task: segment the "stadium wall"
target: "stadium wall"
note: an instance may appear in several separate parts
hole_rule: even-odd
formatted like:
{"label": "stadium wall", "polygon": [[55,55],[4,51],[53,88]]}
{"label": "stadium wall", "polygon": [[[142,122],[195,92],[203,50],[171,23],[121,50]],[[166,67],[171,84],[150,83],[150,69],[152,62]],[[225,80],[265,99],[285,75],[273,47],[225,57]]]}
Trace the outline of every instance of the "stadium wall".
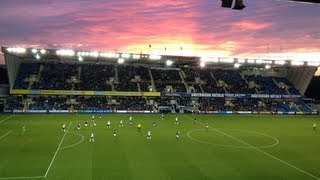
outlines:
{"label": "stadium wall", "polygon": [[304,94],[309,84],[317,69],[316,67],[298,67],[294,68],[291,68],[288,70],[287,79],[299,90],[301,94]]}
{"label": "stadium wall", "polygon": [[22,59],[16,56],[11,55],[9,54],[5,54],[5,62],[7,67],[8,75],[8,76],[10,87],[13,87],[14,83],[18,73],[19,73],[19,68],[22,61]]}

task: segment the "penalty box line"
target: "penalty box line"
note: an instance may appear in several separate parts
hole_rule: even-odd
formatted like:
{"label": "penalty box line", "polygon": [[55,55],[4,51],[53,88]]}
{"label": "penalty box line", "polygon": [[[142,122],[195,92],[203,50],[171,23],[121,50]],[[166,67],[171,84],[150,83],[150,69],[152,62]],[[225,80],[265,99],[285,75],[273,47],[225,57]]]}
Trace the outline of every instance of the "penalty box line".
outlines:
{"label": "penalty box line", "polygon": [[64,134],[61,140],[59,145],[58,146],[52,159],[46,172],[44,176],[44,178],[46,178],[48,174],[55,159],[58,153],[58,151],[59,151],[65,137],[68,131],[72,124],[72,122],[70,122],[68,128]]}
{"label": "penalty box line", "polygon": [[[215,128],[210,128],[218,132],[219,133],[231,138],[238,141],[239,142],[243,143],[243,144],[248,146],[255,150],[264,154],[287,165],[307,175],[309,175],[309,176],[314,178],[315,179],[320,180],[320,178],[305,171],[291,164],[276,157],[262,150],[255,147],[250,144],[243,141],[233,136],[219,130]],[[200,124],[205,125],[204,123],[199,122]],[[185,117],[189,117],[187,118],[192,119],[191,117],[187,116]]]}
{"label": "penalty box line", "polygon": [[1,136],[0,139],[1,139],[13,131],[8,131],[8,132]]}
{"label": "penalty box line", "polygon": [[32,177],[8,177],[0,178],[0,180],[13,180],[18,179],[16,180],[21,179],[43,179],[46,177],[42,176],[34,176]]}
{"label": "penalty box line", "polygon": [[2,120],[0,120],[0,124],[1,123],[13,117],[15,115],[12,115]]}

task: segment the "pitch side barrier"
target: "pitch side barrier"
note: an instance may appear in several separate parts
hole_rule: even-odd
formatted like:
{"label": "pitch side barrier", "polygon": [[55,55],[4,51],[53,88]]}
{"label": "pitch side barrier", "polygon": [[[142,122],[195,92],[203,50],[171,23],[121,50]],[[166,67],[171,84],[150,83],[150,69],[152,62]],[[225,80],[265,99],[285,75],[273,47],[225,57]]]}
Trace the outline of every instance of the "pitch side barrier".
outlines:
{"label": "pitch side barrier", "polygon": [[11,89],[10,92],[10,94],[15,95],[72,95],[91,96],[134,96],[153,97],[158,97],[160,96],[160,92],[127,92],[107,91],[88,91],[68,90],[25,90],[15,89]]}
{"label": "pitch side barrier", "polygon": [[249,115],[249,114],[256,115],[317,115],[320,113],[316,112],[291,112],[273,111],[201,111],[200,114],[233,114],[242,115],[240,114]]}
{"label": "pitch side barrier", "polygon": [[154,92],[126,92],[104,91],[87,91],[65,90],[27,90],[11,89],[9,94],[16,95],[82,95],[87,96],[85,95],[92,96],[132,96],[155,97],[195,97],[218,98],[259,98],[282,99],[297,99],[304,98],[304,96],[300,95],[280,95],[258,94],[231,94],[225,93],[227,94],[209,93],[176,93]]}
{"label": "pitch side barrier", "polygon": [[163,97],[197,97],[216,98],[264,98],[269,99],[267,98],[274,99],[295,99],[304,98],[304,96],[300,95],[278,95],[260,94],[227,94],[207,93],[164,93],[162,92],[160,96]]}
{"label": "pitch side barrier", "polygon": [[[140,110],[16,110],[10,111],[12,110],[6,110],[3,112],[7,113],[22,114],[110,114],[114,113],[123,114],[155,114],[160,113],[156,111]],[[194,111],[195,114],[209,114],[232,115],[230,114],[237,115],[288,115],[319,115],[319,113],[317,112],[293,112],[271,111]],[[179,114],[181,113],[176,113]]]}

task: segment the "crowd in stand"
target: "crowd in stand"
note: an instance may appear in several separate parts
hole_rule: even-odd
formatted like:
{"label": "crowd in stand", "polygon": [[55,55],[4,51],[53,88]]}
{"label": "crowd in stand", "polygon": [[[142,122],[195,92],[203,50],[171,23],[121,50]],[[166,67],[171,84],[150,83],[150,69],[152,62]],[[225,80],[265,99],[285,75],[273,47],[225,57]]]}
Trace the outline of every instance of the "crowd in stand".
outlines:
{"label": "crowd in stand", "polygon": [[28,97],[18,96],[10,96],[7,101],[5,110],[20,110],[24,109],[29,110],[108,110],[113,111],[118,110],[141,111],[150,111],[164,109],[174,110],[178,111],[179,108],[188,107],[202,111],[268,111],[297,112],[301,111],[306,112],[312,112],[315,111],[308,106],[302,101],[300,100],[293,101],[272,99],[248,99],[210,98],[196,98],[186,97],[182,98],[174,97],[119,97],[113,96],[109,97],[101,96],[76,96],[72,97],[68,96],[34,96]]}
{"label": "crowd in stand", "polygon": [[57,96],[50,96],[46,97],[42,96],[37,96],[39,97],[34,97],[32,100],[32,102],[29,102],[27,106],[26,106],[28,110],[66,110],[70,109],[71,105],[67,103],[67,97]]}
{"label": "crowd in stand", "polygon": [[246,94],[254,94],[255,92],[255,90],[251,88],[248,87],[248,84],[237,70],[226,70],[219,69],[212,71],[213,75],[216,79],[218,81],[223,81],[225,84],[226,82],[225,90],[226,88],[227,93]]}
{"label": "crowd in stand", "polygon": [[78,65],[64,64],[55,64],[51,63],[51,64],[48,63],[43,65],[43,70],[41,71],[41,75],[39,80],[33,83],[32,88],[33,89],[54,90],[71,90],[72,88],[72,83],[67,81],[70,80],[72,76],[77,76],[78,69]]}
{"label": "crowd in stand", "polygon": [[246,76],[246,79],[249,81],[251,81],[258,85],[257,90],[259,94],[279,94],[277,95],[284,94],[288,94],[285,90],[285,89],[278,86],[275,82],[272,77],[264,77],[259,75],[257,76]]}
{"label": "crowd in stand", "polygon": [[75,90],[81,90],[102,91],[111,91],[112,87],[109,82],[111,77],[114,77],[115,73],[114,66],[112,65],[93,65],[87,64],[82,66],[81,65],[81,70],[80,83],[75,84]]}
{"label": "crowd in stand", "polygon": [[23,100],[24,100],[23,96],[10,96],[7,98],[6,105],[5,109],[10,110],[21,110],[25,107],[24,106]]}
{"label": "crowd in stand", "polygon": [[218,83],[214,77],[213,76],[210,69],[205,69],[201,71],[200,72],[200,79],[204,81],[204,84],[201,85],[202,88],[205,93],[227,93],[221,85],[218,85]]}
{"label": "crowd in stand", "polygon": [[[167,92],[181,92],[204,93],[224,93],[247,94],[273,94],[282,95],[287,94],[302,95],[292,84],[289,80],[283,77],[269,77],[258,75],[242,75],[239,70],[215,69],[197,68],[193,67],[173,68],[159,68],[125,65],[86,64],[43,63],[24,63],[21,63],[13,88],[14,89],[28,89],[53,90],[72,90],[95,91],[131,91],[135,92],[139,91],[146,92],[150,91]],[[152,85],[151,77],[152,75],[156,89],[152,89]],[[191,91],[186,91],[188,87]]]}
{"label": "crowd in stand", "polygon": [[16,89],[28,89],[29,85],[29,78],[33,75],[37,75],[39,71],[40,64],[36,63],[21,63],[20,66],[19,71],[16,78],[13,88]]}
{"label": "crowd in stand", "polygon": [[103,97],[89,97],[81,96],[76,98],[76,102],[74,105],[74,109],[79,110],[111,110],[111,106],[108,105],[108,101],[107,98]]}

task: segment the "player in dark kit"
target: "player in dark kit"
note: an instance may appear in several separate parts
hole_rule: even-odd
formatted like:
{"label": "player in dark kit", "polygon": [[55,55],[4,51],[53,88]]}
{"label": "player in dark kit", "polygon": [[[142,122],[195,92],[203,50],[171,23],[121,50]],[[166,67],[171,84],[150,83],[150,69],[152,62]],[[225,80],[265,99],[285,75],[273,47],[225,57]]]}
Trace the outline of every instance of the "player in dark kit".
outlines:
{"label": "player in dark kit", "polygon": [[180,134],[179,130],[177,133],[176,131],[176,139],[179,140]]}

